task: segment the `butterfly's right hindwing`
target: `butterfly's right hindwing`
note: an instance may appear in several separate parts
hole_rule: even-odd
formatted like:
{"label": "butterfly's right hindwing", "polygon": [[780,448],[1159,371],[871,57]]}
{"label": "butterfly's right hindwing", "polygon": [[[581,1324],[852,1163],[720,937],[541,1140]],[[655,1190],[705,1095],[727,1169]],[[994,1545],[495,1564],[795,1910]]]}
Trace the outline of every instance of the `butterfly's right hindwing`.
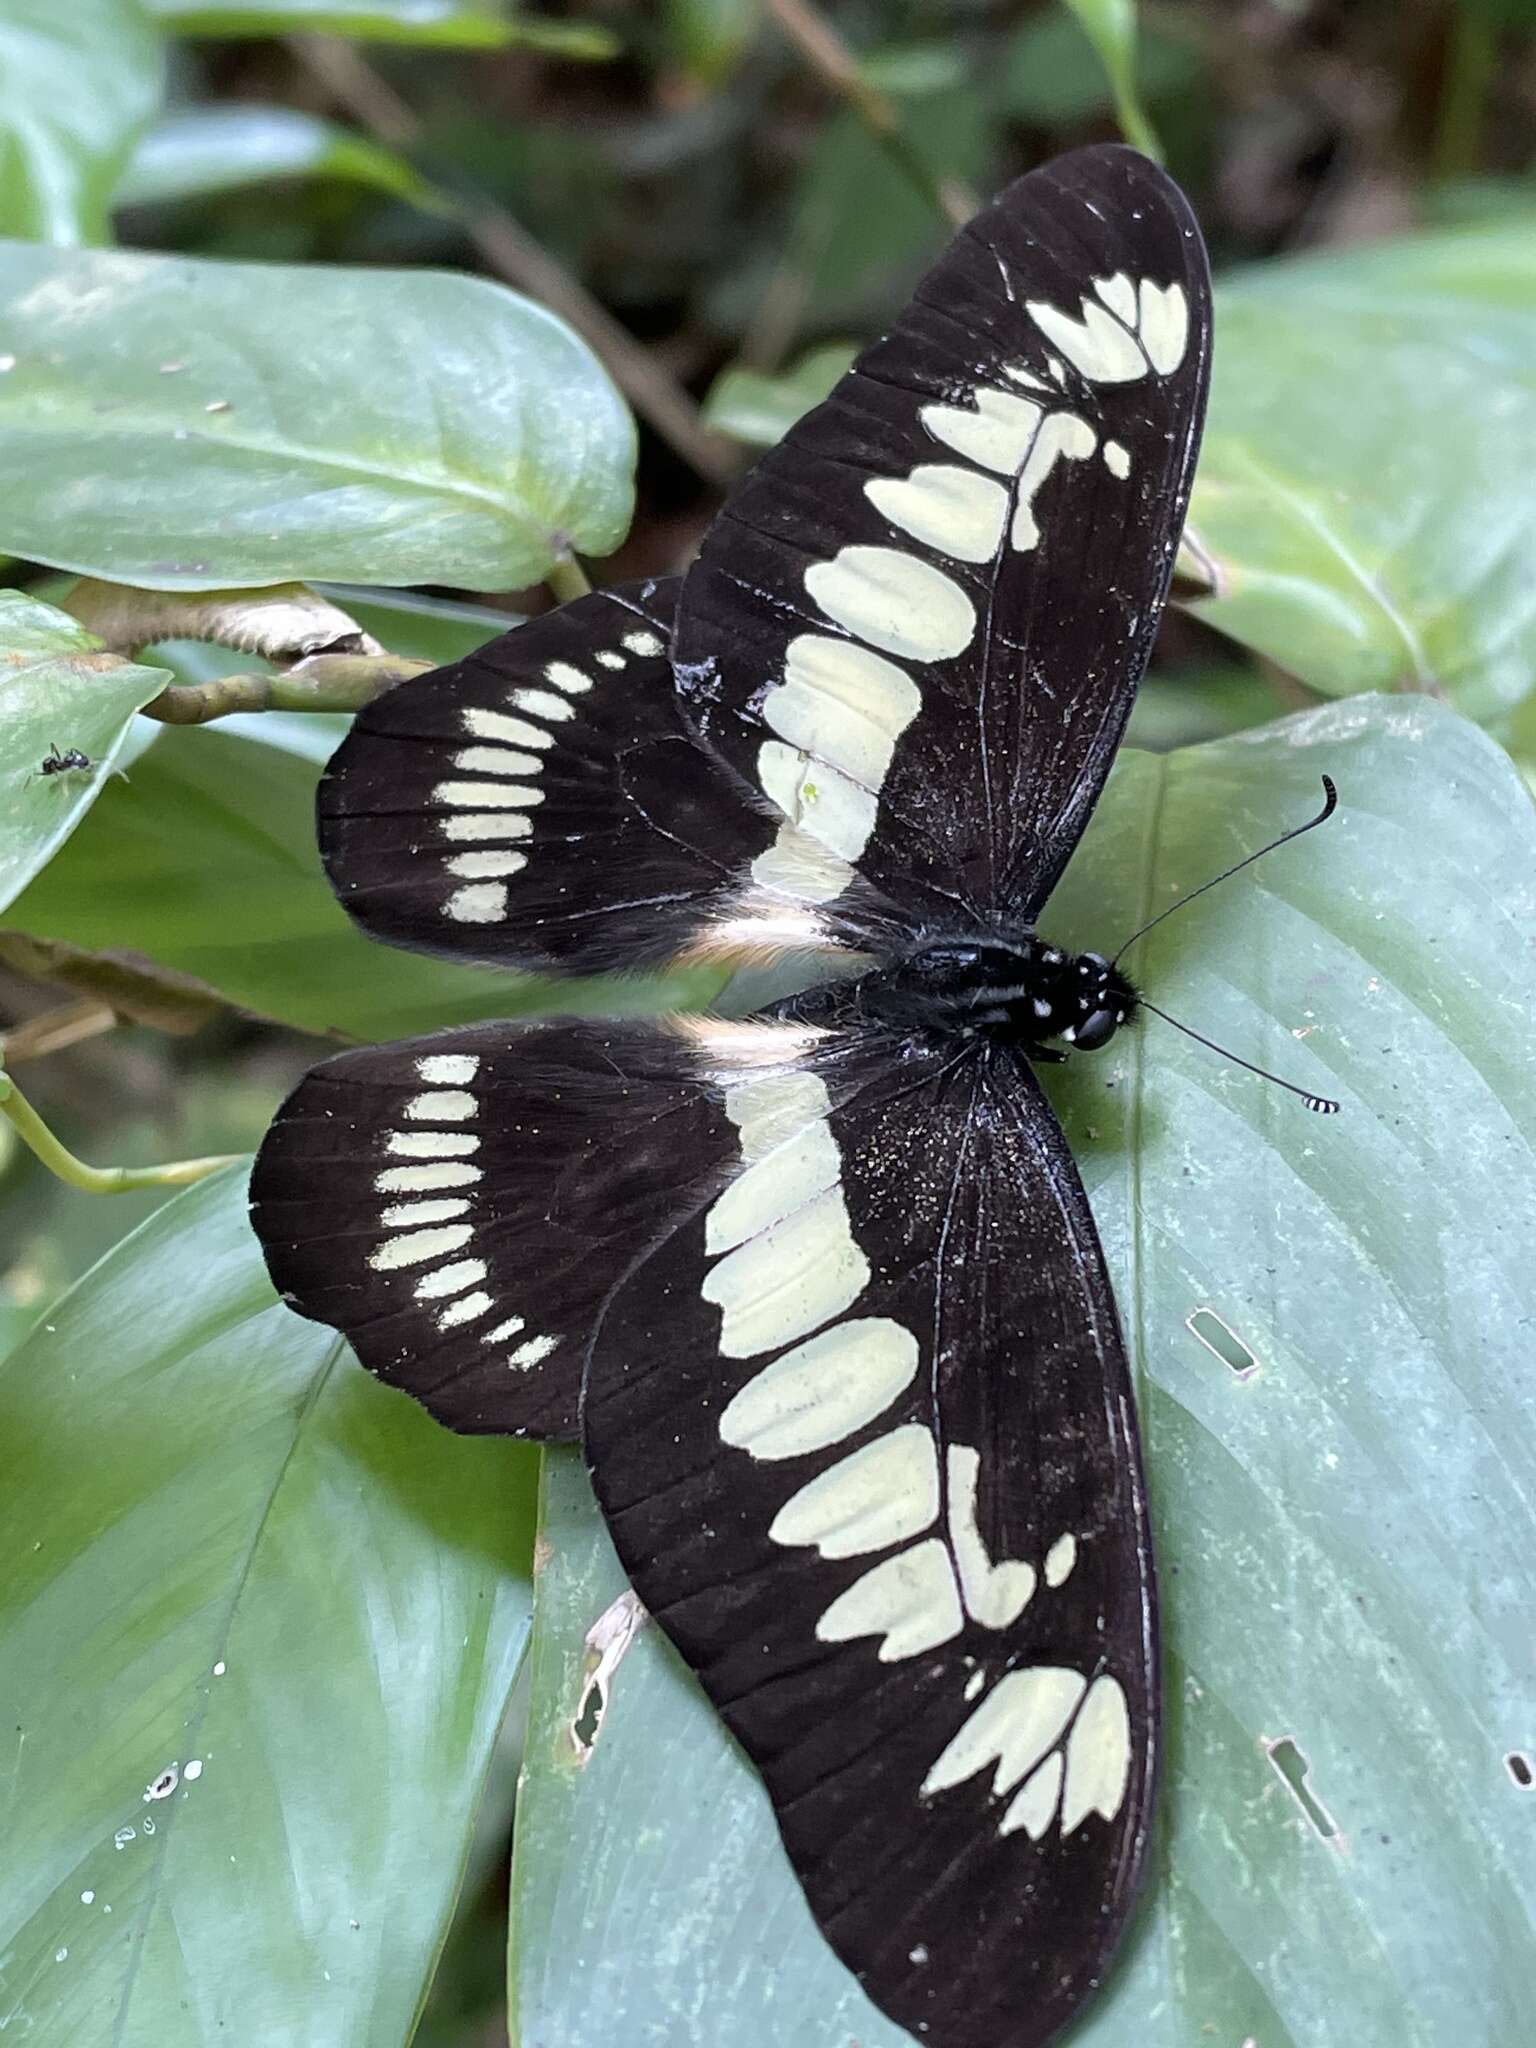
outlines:
{"label": "butterfly's right hindwing", "polygon": [[870,1035],[825,1038],[781,1068],[722,1075],[723,1102],[738,1135],[735,1177],[642,1264],[606,1306],[589,1365],[582,1431],[598,1497],[637,1592],[688,1661],[766,1781],[790,1856],[821,1929],[881,2008],[932,2048],[1041,2048],[1095,1988],[1126,1922],[1145,1857],[1157,1739],[1156,1625],[1151,1553],[1127,1365],[1089,1210],[1059,1127],[1024,1062],[977,1047],[905,1045]]}

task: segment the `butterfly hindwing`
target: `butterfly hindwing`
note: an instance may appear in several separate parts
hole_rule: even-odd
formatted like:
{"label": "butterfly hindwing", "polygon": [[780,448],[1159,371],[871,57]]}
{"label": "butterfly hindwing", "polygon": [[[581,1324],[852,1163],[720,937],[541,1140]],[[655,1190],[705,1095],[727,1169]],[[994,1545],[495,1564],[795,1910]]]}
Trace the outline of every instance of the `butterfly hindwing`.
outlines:
{"label": "butterfly hindwing", "polygon": [[1183,521],[1205,397],[1210,322],[1208,273],[1198,231],[1179,191],[1148,159],[1120,147],[1092,147],[1021,179],[971,220],[923,282],[900,320],[760,464],[719,515],[682,587],[675,640],[681,691],[695,729],[842,870],[887,901],[895,924],[1000,914],[1031,923],[1077,839],[1101,787],[1152,644]]}
{"label": "butterfly hindwing", "polygon": [[404,946],[526,967],[603,971],[653,964],[679,952],[736,877],[773,839],[774,829],[680,722],[668,656],[677,579],[597,592],[519,627],[452,665],[399,684],[360,713],[321,784],[318,805],[322,855],[340,900],[370,934]]}
{"label": "butterfly hindwing", "polygon": [[1146,1841],[1156,1746],[1156,1625],[1145,1507],[1126,1359],[1088,1206],[1060,1130],[1026,1064],[1007,1053],[850,1036],[794,1038],[785,1028],[779,1054],[763,1039],[764,1065],[719,1063],[715,1082],[737,1136],[735,1176],[639,1266],[604,1309],[588,1371],[583,1436],[599,1499],[636,1590],[695,1671],[766,1781],[790,1855],[823,1932],[883,2009],[933,2048],[1029,2048],[1050,2038],[1097,1982],[1131,1907]]}
{"label": "butterfly hindwing", "polygon": [[700,1085],[686,1037],[653,1026],[570,1023],[523,1028],[496,1023],[340,1054],[310,1071],[283,1107],[263,1143],[252,1179],[252,1214],[275,1285],[297,1311],[345,1332],[366,1367],[419,1399],[454,1429],[558,1439],[575,1437],[583,1360],[601,1304],[612,1284],[725,1169],[735,1138],[718,1100]]}

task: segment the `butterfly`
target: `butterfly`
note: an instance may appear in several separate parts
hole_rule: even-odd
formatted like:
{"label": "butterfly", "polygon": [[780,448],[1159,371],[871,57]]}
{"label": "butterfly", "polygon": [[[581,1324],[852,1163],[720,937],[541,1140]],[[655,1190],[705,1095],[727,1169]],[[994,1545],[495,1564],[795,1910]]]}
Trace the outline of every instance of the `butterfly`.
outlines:
{"label": "butterfly", "polygon": [[964,227],[894,326],[734,491],[685,574],[589,594],[385,695],[360,715],[319,788],[320,846],[334,889],[366,933],[406,947],[568,975],[805,952],[824,978],[744,1020],[494,1023],[343,1053],[312,1070],[280,1112],[256,1161],[252,1213],[277,1288],[300,1313],[344,1331],[364,1364],[456,1429],[581,1442],[608,1528],[635,1588],[760,1772],[818,1926],[881,2009],[931,2048],[1038,2048],[1100,1985],[1145,1868],[1159,1758],[1158,1621],[1148,1511],[1126,1351],[1087,1198],[1035,1066],[1107,1043],[1141,1000],[1116,963],[1049,944],[1036,922],[1100,795],[1156,632],[1183,523],[1205,404],[1212,316],[1202,237],[1178,187],[1136,151],[1097,145],[1019,179]]}

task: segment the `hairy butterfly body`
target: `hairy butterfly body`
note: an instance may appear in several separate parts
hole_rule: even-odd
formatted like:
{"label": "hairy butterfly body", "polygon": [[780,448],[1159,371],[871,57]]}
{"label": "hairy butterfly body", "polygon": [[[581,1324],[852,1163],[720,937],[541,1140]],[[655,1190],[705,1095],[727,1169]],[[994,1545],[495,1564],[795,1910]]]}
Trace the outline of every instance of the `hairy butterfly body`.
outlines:
{"label": "hairy butterfly body", "polygon": [[933,2048],[1039,2048],[1092,1994],[1125,1927],[1145,1860],[1159,1747],[1156,1591],[1129,1370],[1089,1205],[1032,1063],[1102,1046],[1136,1011],[1137,992],[1111,961],[1050,946],[1035,922],[1103,787],[1164,602],[1199,439],[1209,350],[1209,287],[1200,236],[1176,187],[1134,151],[1094,147],[1018,181],[961,232],[899,322],[731,497],[685,577],[585,597],[445,670],[401,685],[360,716],[321,789],[321,841],[334,886],[364,928],[399,943],[550,971],[621,970],[683,955],[819,948],[841,975],[746,1022],[493,1025],[344,1054],[312,1072],[274,1123],[253,1180],[254,1214],[276,1282],[297,1308],[346,1332],[364,1362],[458,1428],[582,1439],[600,1503],[634,1585],[760,1770],[818,1925],[885,2012]]}

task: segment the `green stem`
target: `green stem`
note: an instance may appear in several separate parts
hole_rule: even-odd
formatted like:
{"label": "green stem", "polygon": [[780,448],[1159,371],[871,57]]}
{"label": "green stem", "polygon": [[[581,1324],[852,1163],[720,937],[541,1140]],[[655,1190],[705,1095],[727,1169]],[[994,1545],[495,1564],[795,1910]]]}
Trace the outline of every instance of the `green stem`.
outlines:
{"label": "green stem", "polygon": [[1434,176],[1443,179],[1474,173],[1480,162],[1485,103],[1497,59],[1497,29],[1489,13],[1475,0],[1463,0],[1451,13],[1446,77],[1438,110],[1431,163]]}
{"label": "green stem", "polygon": [[556,560],[547,574],[546,583],[561,604],[590,593],[592,586],[580,562],[572,555],[564,555]]}
{"label": "green stem", "polygon": [[146,716],[171,724],[199,724],[234,714],[258,711],[349,712],[358,710],[398,682],[428,671],[434,664],[387,655],[340,655],[315,655],[280,674],[255,673],[221,677],[200,684],[169,686],[143,708]]}
{"label": "green stem", "polygon": [[239,1161],[243,1155],[224,1155],[172,1162],[144,1168],[94,1168],[81,1161],[59,1141],[6,1075],[0,1075],[0,1110],[35,1156],[59,1179],[81,1191],[96,1194],[113,1194],[145,1188],[182,1186],[193,1183]]}

